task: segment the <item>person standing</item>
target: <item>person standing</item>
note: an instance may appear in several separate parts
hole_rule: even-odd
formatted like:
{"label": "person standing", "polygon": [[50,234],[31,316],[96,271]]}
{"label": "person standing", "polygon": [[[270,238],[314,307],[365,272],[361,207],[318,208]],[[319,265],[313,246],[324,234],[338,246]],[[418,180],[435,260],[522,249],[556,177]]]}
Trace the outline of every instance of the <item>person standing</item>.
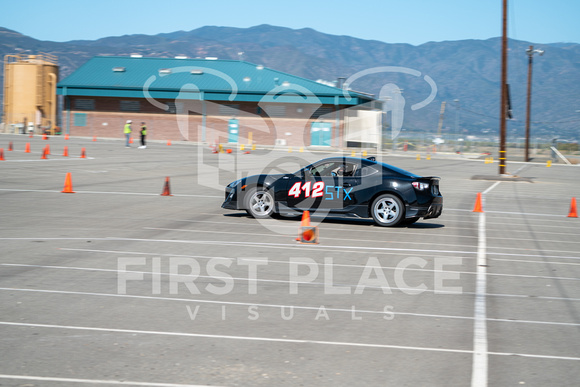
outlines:
{"label": "person standing", "polygon": [[141,125],[140,133],[141,135],[141,146],[138,148],[143,149],[145,149],[146,148],[146,144],[145,140],[147,133],[147,128],[145,122],[142,122]]}
{"label": "person standing", "polygon": [[127,120],[125,125],[124,128],[124,132],[126,139],[126,147],[130,147],[130,142],[132,130],[131,126],[132,122],[131,120]]}

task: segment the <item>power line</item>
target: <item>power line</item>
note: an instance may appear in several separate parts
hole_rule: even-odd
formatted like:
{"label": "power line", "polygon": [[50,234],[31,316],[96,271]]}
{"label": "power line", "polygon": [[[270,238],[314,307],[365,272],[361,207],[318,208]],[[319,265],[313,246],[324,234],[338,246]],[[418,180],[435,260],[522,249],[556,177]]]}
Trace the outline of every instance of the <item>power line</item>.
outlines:
{"label": "power line", "polygon": [[[531,121],[531,123],[538,124],[558,124],[571,123],[580,122],[580,119],[573,119],[575,120],[559,121]],[[500,118],[496,116],[492,116],[477,112],[461,107],[460,106],[459,110],[487,118],[497,120]],[[524,123],[524,121],[516,119],[510,119],[510,122]]]}

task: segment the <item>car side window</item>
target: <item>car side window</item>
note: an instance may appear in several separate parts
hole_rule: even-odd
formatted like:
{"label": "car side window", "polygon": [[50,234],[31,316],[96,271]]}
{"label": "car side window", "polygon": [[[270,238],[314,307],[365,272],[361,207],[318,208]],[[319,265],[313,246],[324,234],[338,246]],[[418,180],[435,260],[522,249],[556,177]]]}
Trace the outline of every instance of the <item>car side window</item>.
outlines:
{"label": "car side window", "polygon": [[307,168],[304,170],[305,174],[305,178],[321,176],[320,175],[319,171],[316,167],[312,166],[309,168]]}
{"label": "car side window", "polygon": [[350,177],[361,176],[360,172],[361,166],[360,164],[356,163],[341,161],[335,161],[313,166],[306,170],[309,176],[319,177]]}
{"label": "car side window", "polygon": [[354,176],[359,177],[363,177],[372,175],[378,173],[378,171],[374,168],[370,166],[364,166],[364,167],[357,169]]}
{"label": "car side window", "polygon": [[331,162],[329,163],[322,164],[312,168],[311,171],[313,176],[320,176],[324,177],[333,176],[333,172],[338,166],[335,162]]}
{"label": "car side window", "polygon": [[[339,172],[342,172],[342,176],[347,177],[352,177],[356,175],[356,171],[359,170],[359,165],[358,165],[354,163],[345,163],[339,170]],[[341,176],[340,173],[339,176]]]}

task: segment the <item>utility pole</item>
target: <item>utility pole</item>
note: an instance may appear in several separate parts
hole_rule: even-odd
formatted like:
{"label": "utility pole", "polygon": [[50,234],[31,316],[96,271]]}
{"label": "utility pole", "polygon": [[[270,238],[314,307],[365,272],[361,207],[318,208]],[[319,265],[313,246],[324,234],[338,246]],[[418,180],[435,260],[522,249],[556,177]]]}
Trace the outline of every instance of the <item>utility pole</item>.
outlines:
{"label": "utility pole", "polygon": [[441,105],[439,121],[438,126],[438,130],[437,134],[438,138],[441,138],[442,132],[441,134],[443,124],[445,108],[446,108],[446,101],[443,101]]}
{"label": "utility pole", "polygon": [[542,50],[535,50],[531,44],[525,53],[528,55],[528,68],[527,91],[527,99],[526,122],[526,128],[525,151],[525,162],[530,162],[529,155],[530,129],[531,105],[531,98],[532,76],[532,72],[533,54],[538,53],[541,57],[545,52]]}
{"label": "utility pole", "polygon": [[500,138],[499,161],[499,175],[505,175],[507,161],[506,146],[506,130],[507,96],[507,0],[503,0],[502,40],[501,63],[501,87],[500,118]]}
{"label": "utility pole", "polygon": [[459,141],[460,136],[459,131],[459,117],[460,101],[459,99],[455,99],[454,101],[456,105],[455,125],[456,142],[456,149],[455,149],[457,152],[457,144]]}

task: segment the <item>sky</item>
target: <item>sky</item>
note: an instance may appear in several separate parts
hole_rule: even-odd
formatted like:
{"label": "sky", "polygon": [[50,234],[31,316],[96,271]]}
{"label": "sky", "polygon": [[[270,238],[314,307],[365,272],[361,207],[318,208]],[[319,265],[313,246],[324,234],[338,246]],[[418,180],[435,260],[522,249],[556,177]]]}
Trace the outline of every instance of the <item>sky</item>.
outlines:
{"label": "sky", "polygon": [[[151,35],[182,30],[188,31],[209,25],[245,28],[262,24],[268,24],[296,29],[308,27],[324,33],[336,35],[346,35],[368,40],[377,40],[389,43],[406,43],[417,45],[431,41],[485,39],[501,36],[502,0],[368,0],[359,2],[340,0],[294,0],[290,1],[260,0],[79,0],[0,0],[0,27],[8,28],[37,39],[61,42],[82,39],[93,40],[104,37],[137,34]],[[534,43],[580,42],[580,0],[508,0],[508,37]]]}

